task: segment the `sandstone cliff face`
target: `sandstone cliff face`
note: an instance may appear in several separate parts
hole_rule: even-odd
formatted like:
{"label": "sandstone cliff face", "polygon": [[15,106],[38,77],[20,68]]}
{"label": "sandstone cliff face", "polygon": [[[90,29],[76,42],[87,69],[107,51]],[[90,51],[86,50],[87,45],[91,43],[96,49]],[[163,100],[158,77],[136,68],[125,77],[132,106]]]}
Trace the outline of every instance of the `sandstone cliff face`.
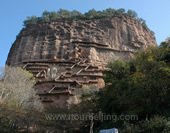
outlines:
{"label": "sandstone cliff face", "polygon": [[[91,20],[81,20],[77,21],[73,20],[61,20],[54,22],[42,23],[35,25],[30,26],[22,30],[13,45],[11,49],[6,63],[9,65],[16,65],[21,63],[24,61],[47,60],[55,58],[59,59],[68,60],[76,56],[82,57],[85,56],[93,62],[101,64],[106,64],[109,60],[114,59],[126,59],[137,49],[144,49],[150,46],[155,46],[156,42],[153,33],[144,27],[136,20],[128,17],[122,16],[114,16],[116,17]],[[80,46],[84,48],[79,54],[81,55],[76,55],[76,48],[81,50]]]}
{"label": "sandstone cliff face", "polygon": [[77,21],[73,20],[59,20],[55,22],[41,23],[27,27],[28,28],[23,29],[12,46],[6,64],[12,66],[20,66],[32,73],[36,77],[37,81],[35,88],[44,106],[53,106],[61,107],[73,103],[77,103],[79,102],[78,98],[83,91],[84,86],[91,86],[98,85],[91,88],[101,88],[105,86],[102,72],[109,60],[116,59],[121,59],[125,60],[133,56],[133,53],[137,50],[143,50],[150,46],[156,46],[156,42],[153,33],[141,25],[137,20],[123,16],[114,16],[116,17],[91,20],[81,20]]}

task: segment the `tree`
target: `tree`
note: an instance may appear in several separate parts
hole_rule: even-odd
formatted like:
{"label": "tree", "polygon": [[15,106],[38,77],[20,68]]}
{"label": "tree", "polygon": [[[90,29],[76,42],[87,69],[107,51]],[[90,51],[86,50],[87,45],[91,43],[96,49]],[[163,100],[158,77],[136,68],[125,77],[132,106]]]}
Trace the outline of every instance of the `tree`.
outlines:
{"label": "tree", "polygon": [[42,21],[49,21],[50,19],[50,12],[46,10],[46,11],[43,12],[42,17]]}
{"label": "tree", "polygon": [[94,9],[89,10],[86,14],[85,12],[85,17],[89,19],[91,19],[95,17],[96,15],[97,17],[97,11]]}
{"label": "tree", "polygon": [[84,15],[76,10],[73,10],[72,13],[72,17],[77,19],[84,18]]}
{"label": "tree", "polygon": [[[40,128],[45,120],[45,118],[41,117],[44,115],[42,111],[43,107],[39,99],[40,98],[36,96],[36,92],[33,87],[35,82],[33,75],[26,71],[20,68],[12,67],[8,67],[6,66],[4,71],[1,72],[5,74],[0,82],[0,132],[11,132],[15,133],[23,131],[25,132],[29,132],[29,128],[31,127],[35,130],[41,130]],[[47,120],[45,124],[48,124]]]}
{"label": "tree", "polygon": [[170,37],[167,37],[166,39],[167,40],[165,41],[170,43]]}
{"label": "tree", "polygon": [[145,21],[145,20],[141,18],[138,18],[138,20],[141,24],[146,22]]}
{"label": "tree", "polygon": [[[169,49],[167,44],[162,45],[164,46],[148,48],[146,51],[141,51],[136,53],[135,58],[134,58],[127,62],[121,61],[114,61],[108,64],[108,70],[104,71],[106,87],[101,91],[99,93],[98,104],[103,113],[114,115],[114,114],[119,115],[123,114],[130,115],[137,115],[139,122],[146,119],[150,120],[156,115],[167,118],[170,116],[170,102],[169,104],[170,98],[170,66],[167,55],[169,53]],[[122,122],[118,121],[117,123],[121,127]],[[111,125],[116,124],[111,121],[110,120],[110,125]],[[109,125],[108,121],[106,125]]]}
{"label": "tree", "polygon": [[41,17],[32,16],[26,18],[28,19],[24,20],[24,26],[28,26],[34,24],[38,24],[36,23],[43,22],[56,21],[58,19],[83,19],[98,19],[108,17],[112,17],[114,15],[127,15],[136,19],[144,26],[147,28],[148,28],[145,21],[141,18],[137,18],[137,13],[135,11],[129,10],[126,13],[125,9],[121,8],[116,10],[112,8],[109,8],[102,11],[97,11],[94,9],[89,10],[89,11],[84,14],[81,13],[75,10],[71,11],[66,10],[62,9],[61,8],[58,12],[52,11],[53,12],[45,11],[43,12],[41,16]]}
{"label": "tree", "polygon": [[125,13],[125,9],[121,8],[117,10],[123,14]]}
{"label": "tree", "polygon": [[111,8],[107,8],[109,9],[103,10],[103,13],[107,16],[109,16],[114,15],[116,10]]}
{"label": "tree", "polygon": [[57,13],[61,18],[71,18],[71,12],[70,12],[67,10],[60,9]]}
{"label": "tree", "polygon": [[136,18],[137,17],[137,13],[136,12],[129,9],[127,12],[127,15],[131,17]]}
{"label": "tree", "polygon": [[[162,55],[161,60],[163,60],[169,64],[170,64],[170,37],[168,37],[165,42],[162,42],[160,46],[163,50],[161,51],[165,54],[162,54],[163,56]],[[165,49],[165,50],[164,51],[164,49]]]}
{"label": "tree", "polygon": [[147,119],[137,122],[137,124],[127,123],[129,122],[124,122],[123,126],[120,130],[121,133],[127,133],[131,132],[140,133],[167,133],[165,132],[169,133],[168,132],[170,129],[170,125],[168,125],[168,121],[165,117],[159,116],[152,116],[154,117],[149,120]]}
{"label": "tree", "polygon": [[36,96],[36,92],[34,89],[35,80],[33,78],[32,74],[20,68],[10,67],[6,67],[5,70],[5,74],[1,82],[0,83],[0,100],[1,102],[19,107],[26,108],[34,108],[38,110],[40,110],[42,109],[42,105],[40,101],[38,96]]}
{"label": "tree", "polygon": [[36,16],[30,16],[32,17],[27,17],[27,20],[24,21],[24,26],[27,26],[32,24],[36,24],[38,20],[38,17]]}
{"label": "tree", "polygon": [[49,11],[45,10],[42,15],[44,17],[49,17],[50,13]]}
{"label": "tree", "polygon": [[59,15],[54,11],[53,11],[49,13],[49,19],[50,21],[54,21],[58,19]]}

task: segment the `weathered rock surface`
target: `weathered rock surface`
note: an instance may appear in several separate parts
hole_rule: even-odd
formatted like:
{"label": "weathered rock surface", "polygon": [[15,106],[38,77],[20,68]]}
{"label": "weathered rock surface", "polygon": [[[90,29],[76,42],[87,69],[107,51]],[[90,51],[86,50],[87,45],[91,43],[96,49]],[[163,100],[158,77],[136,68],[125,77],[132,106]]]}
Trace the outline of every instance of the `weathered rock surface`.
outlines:
{"label": "weathered rock surface", "polygon": [[115,58],[125,59],[131,55],[131,51],[135,51],[137,49],[144,49],[150,46],[155,46],[156,44],[155,38],[152,32],[147,29],[140,24],[137,20],[128,17],[122,16],[114,16],[116,17],[91,20],[83,20],[78,21],[72,20],[60,20],[56,22],[41,23],[36,25],[33,25],[27,28],[23,29],[17,38],[13,45],[11,49],[6,63],[9,65],[14,65],[20,63],[24,61],[47,60],[52,59],[55,55],[57,59],[65,59],[63,60],[69,59],[74,56],[75,47],[73,46],[78,45],[86,49],[83,54],[93,61],[96,62],[107,63],[110,59]]}
{"label": "weathered rock surface", "polygon": [[107,62],[113,59],[121,59],[125,60],[133,56],[134,51],[139,50],[144,50],[150,46],[156,46],[156,41],[154,36],[152,32],[143,26],[136,20],[132,18],[125,16],[115,16],[111,18],[107,18],[92,20],[81,20],[77,21],[73,20],[60,20],[53,22],[40,23],[35,25],[28,26],[28,27],[23,29],[12,46],[6,62],[7,65],[14,66],[20,66],[33,73],[37,79],[36,90],[45,106],[53,105],[56,106],[61,106],[66,105],[74,101],[78,102],[77,98],[75,95],[76,88],[81,88],[85,85],[97,85],[99,88],[104,86],[102,71],[105,66],[106,66]]}

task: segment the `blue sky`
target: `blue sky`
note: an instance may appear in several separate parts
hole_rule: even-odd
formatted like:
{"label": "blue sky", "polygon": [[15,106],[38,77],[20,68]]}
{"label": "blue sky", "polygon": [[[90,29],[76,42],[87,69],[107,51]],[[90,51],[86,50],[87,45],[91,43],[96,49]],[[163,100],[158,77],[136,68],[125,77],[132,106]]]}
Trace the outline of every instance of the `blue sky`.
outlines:
{"label": "blue sky", "polygon": [[146,23],[151,30],[155,32],[156,39],[158,44],[163,41],[169,36],[170,36],[170,11],[169,13],[170,7],[170,0],[0,0],[0,55],[0,66],[4,66],[7,58],[8,53],[12,44],[15,40],[20,31],[23,27],[23,22],[26,18],[28,16],[37,15],[35,16],[40,16],[44,10],[53,11],[58,11],[60,8],[70,10],[70,11],[74,9],[79,11],[83,13],[93,8],[97,10],[103,10],[107,8],[112,8],[117,9],[122,8],[127,9],[125,10],[131,9],[137,12],[138,16],[146,20]]}

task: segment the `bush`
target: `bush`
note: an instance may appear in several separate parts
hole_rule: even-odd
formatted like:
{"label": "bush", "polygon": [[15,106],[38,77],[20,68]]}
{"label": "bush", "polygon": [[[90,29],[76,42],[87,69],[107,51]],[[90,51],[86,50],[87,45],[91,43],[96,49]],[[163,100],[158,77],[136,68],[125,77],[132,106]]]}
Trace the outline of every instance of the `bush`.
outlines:
{"label": "bush", "polygon": [[[153,47],[149,48],[145,51],[137,52],[134,58],[128,61],[124,61],[114,60],[108,64],[108,69],[104,72],[105,88],[99,92],[98,97],[98,102],[99,108],[103,113],[112,115],[116,114],[118,116],[123,114],[126,115],[138,115],[138,121],[143,121],[143,124],[142,126],[146,126],[145,129],[150,127],[148,126],[152,124],[156,126],[158,130],[160,125],[162,121],[162,125],[164,120],[159,117],[153,117],[156,115],[167,118],[170,117],[170,103],[169,105],[170,97],[170,63],[169,65],[170,59],[170,55],[169,57],[170,50],[169,46],[170,42],[168,41],[163,43],[158,47]],[[107,128],[112,128],[107,125],[117,125],[118,127],[122,126],[123,121],[118,121],[114,123],[110,121],[106,121]],[[133,124],[132,128],[140,128],[135,125],[136,121],[129,121]],[[160,120],[160,124],[156,125],[153,121],[155,120],[158,121]],[[148,117],[149,123],[148,121],[144,121]],[[131,130],[130,126],[128,130]]]}
{"label": "bush", "polygon": [[32,74],[20,68],[12,67],[7,67],[6,65],[5,72],[5,73],[1,81],[0,82],[0,102],[3,103],[4,103],[27,109],[30,108],[34,108],[38,110],[42,110],[43,107],[40,101],[38,96],[36,96],[36,92],[34,89],[35,80],[34,79]]}
{"label": "bush", "polygon": [[53,11],[52,12],[46,11],[43,12],[41,17],[34,16],[28,17],[27,18],[24,22],[24,26],[26,26],[26,27],[30,25],[36,24],[40,22],[44,22],[55,21],[59,19],[70,19],[79,20],[83,19],[89,20],[94,19],[98,19],[106,17],[111,17],[115,15],[126,15],[130,17],[132,17],[140,21],[138,22],[140,23],[147,28],[145,20],[142,19],[137,17],[137,13],[135,11],[129,10],[126,13],[125,9],[121,8],[117,10],[110,8],[109,8],[102,11],[97,11],[94,9],[92,9],[87,12],[83,14],[75,10],[71,11],[61,9],[57,12]]}
{"label": "bush", "polygon": [[126,122],[125,121],[121,130],[120,128],[121,133],[132,133],[130,132],[134,133],[132,132],[137,133],[168,133],[169,130],[170,132],[170,125],[168,125],[168,122],[166,118],[165,117],[157,116],[152,116],[154,117],[149,120],[147,119],[134,124]]}

